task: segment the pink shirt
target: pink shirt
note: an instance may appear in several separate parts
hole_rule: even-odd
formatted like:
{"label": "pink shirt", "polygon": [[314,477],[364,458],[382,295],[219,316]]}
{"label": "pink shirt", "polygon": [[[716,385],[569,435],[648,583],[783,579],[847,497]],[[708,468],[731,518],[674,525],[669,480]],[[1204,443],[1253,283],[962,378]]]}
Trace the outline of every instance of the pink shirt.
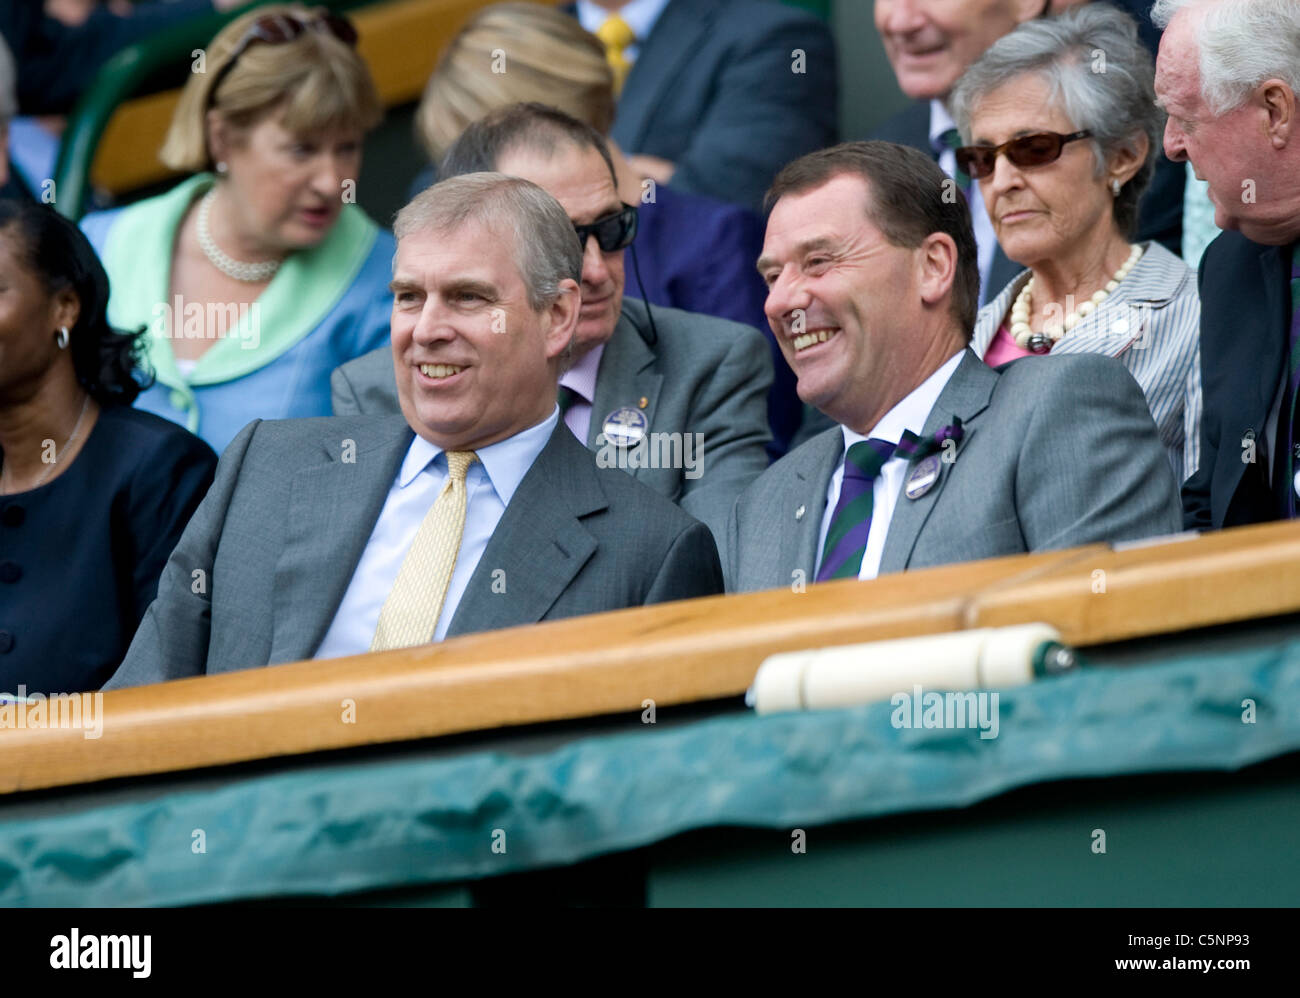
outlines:
{"label": "pink shirt", "polygon": [[1004,321],[999,327],[985,354],[984,359],[987,365],[991,367],[996,367],[1022,357],[1034,355],[1032,351],[1019,347]]}

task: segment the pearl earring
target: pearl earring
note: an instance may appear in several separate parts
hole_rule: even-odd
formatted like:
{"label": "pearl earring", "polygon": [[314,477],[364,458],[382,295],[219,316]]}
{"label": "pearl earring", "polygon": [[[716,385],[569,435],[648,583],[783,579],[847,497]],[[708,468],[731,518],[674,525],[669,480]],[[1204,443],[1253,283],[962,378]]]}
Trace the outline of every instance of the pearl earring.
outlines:
{"label": "pearl earring", "polygon": [[218,161],[216,164],[216,172],[220,175],[225,175],[228,171],[228,167],[225,161]]}
{"label": "pearl earring", "polygon": [[1120,180],[1113,178],[1111,181],[1110,185],[1113,196],[1118,197],[1120,193],[1121,187]]}

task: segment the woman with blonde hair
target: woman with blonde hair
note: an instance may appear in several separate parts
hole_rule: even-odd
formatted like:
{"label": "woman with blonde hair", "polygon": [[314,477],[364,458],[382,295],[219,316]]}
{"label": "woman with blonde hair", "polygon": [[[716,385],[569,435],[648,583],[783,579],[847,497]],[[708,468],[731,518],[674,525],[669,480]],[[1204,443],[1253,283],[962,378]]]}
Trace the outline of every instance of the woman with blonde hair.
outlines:
{"label": "woman with blonde hair", "polygon": [[[768,450],[773,459],[783,454],[803,415],[793,376],[774,340],[763,309],[767,289],[753,266],[762,247],[763,221],[746,209],[643,180],[609,136],[616,110],[612,75],[603,44],[563,10],[540,4],[509,2],[487,6],[472,17],[447,47],[427,84],[415,119],[418,138],[436,164],[468,126],[495,110],[518,103],[539,102],[562,111],[597,130],[606,139],[615,168],[620,199],[638,208],[638,222],[631,248],[638,283],[628,289],[650,303],[740,321],[761,330],[770,341],[775,377],[769,397],[769,419],[774,439]],[[416,191],[435,180],[432,168],[416,180]]]}
{"label": "woman with blonde hair", "polygon": [[159,157],[168,167],[195,174],[163,195],[86,218],[82,226],[100,254],[112,284],[109,319],[117,328],[147,327],[147,364],[157,380],[136,405],[186,426],[220,451],[250,419],[329,415],[329,373],[340,364],[386,342],[391,299],[387,289],[395,242],[354,204],[363,137],[382,117],[380,102],[367,67],[355,51],[356,32],[346,19],[297,6],[271,4],[230,22],[212,41],[184,88]]}

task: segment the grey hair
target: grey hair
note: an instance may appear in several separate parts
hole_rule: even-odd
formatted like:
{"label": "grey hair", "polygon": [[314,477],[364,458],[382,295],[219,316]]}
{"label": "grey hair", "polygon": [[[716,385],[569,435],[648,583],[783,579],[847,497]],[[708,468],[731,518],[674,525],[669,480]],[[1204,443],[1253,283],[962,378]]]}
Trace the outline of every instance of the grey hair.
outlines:
{"label": "grey hair", "polygon": [[1194,25],[1201,82],[1201,94],[1212,113],[1220,116],[1242,105],[1256,86],[1271,78],[1281,79],[1296,93],[1300,93],[1300,4],[1293,0],[1157,0],[1151,12],[1152,21],[1163,31],[1177,13],[1186,8],[1204,8],[1204,14]]}
{"label": "grey hair", "polygon": [[513,233],[516,264],[524,282],[530,307],[537,313],[550,306],[560,296],[560,282],[566,279],[581,283],[583,251],[569,217],[559,202],[542,188],[526,180],[490,172],[466,174],[444,180],[423,191],[397,213],[393,233],[399,241],[416,232],[450,233],[470,222],[478,222],[499,233]]}
{"label": "grey hair", "polygon": [[1058,16],[1028,21],[997,41],[959,79],[950,97],[950,110],[964,141],[971,141],[971,116],[976,104],[994,90],[1024,74],[1036,74],[1050,85],[1051,100],[1059,102],[1076,129],[1091,131],[1096,175],[1101,178],[1108,155],[1123,149],[1137,154],[1139,135],[1147,138],[1146,159],[1113,201],[1114,219],[1120,230],[1131,237],[1136,228],[1138,203],[1152,176],[1164,125],[1164,114],[1155,104],[1153,60],[1139,39],[1137,25],[1131,16],[1104,2],[1072,8]]}
{"label": "grey hair", "polygon": [[0,126],[6,125],[10,119],[16,115],[18,110],[16,95],[16,72],[13,57],[3,38],[0,36]]}

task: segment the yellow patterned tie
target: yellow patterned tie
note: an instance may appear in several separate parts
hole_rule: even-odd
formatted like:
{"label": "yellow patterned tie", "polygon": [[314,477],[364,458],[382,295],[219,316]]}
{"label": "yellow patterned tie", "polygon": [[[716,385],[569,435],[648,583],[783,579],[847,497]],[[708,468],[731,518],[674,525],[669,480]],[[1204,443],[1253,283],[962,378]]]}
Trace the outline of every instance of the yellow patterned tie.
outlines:
{"label": "yellow patterned tie", "polygon": [[625,55],[626,49],[635,42],[636,36],[627,22],[617,15],[612,15],[596,30],[596,35],[605,46],[606,57],[613,72],[615,95],[619,94],[632,65]]}
{"label": "yellow patterned tie", "polygon": [[475,452],[450,452],[446,453],[449,471],[448,479],[436,501],[422,521],[381,611],[370,650],[377,651],[429,643],[433,639],[462,541],[467,505],[466,473],[470,465],[478,459]]}

